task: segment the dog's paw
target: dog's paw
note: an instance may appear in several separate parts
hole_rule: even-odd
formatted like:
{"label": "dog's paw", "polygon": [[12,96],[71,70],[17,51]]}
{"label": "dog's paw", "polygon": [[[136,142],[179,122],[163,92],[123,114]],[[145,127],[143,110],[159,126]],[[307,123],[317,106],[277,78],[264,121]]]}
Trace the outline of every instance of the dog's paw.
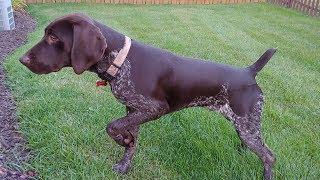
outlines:
{"label": "dog's paw", "polygon": [[128,173],[129,169],[130,171],[131,166],[131,162],[130,162],[121,161],[117,163],[113,166],[113,170],[119,173],[124,174]]}

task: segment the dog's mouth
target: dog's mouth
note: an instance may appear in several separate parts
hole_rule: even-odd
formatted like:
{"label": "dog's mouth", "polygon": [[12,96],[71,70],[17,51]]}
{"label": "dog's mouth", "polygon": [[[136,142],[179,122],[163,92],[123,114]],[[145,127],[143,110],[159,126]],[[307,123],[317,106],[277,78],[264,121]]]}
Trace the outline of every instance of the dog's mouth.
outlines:
{"label": "dog's mouth", "polygon": [[29,68],[29,70],[36,74],[40,74],[39,75],[43,74],[47,74],[52,73],[50,71],[38,70],[31,68]]}
{"label": "dog's mouth", "polygon": [[36,61],[31,61],[27,63],[25,62],[20,62],[24,65],[31,71],[36,74],[48,74],[52,72],[56,72],[60,70],[60,68],[56,67],[55,68],[51,68],[48,66],[41,63],[35,62]]}
{"label": "dog's mouth", "polygon": [[51,71],[53,72],[57,72],[61,70],[61,68],[57,67],[56,67]]}

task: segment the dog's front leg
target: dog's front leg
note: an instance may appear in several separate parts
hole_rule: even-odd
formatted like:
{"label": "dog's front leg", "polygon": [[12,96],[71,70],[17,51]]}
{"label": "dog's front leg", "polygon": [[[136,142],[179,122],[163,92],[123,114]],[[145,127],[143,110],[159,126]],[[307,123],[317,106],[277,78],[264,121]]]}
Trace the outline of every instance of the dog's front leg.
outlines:
{"label": "dog's front leg", "polygon": [[[128,130],[131,136],[132,136],[130,140],[131,142],[127,145],[120,144],[120,145],[125,147],[125,150],[123,158],[117,163],[113,166],[113,170],[114,170],[120,173],[127,173],[129,170],[132,164],[132,160],[134,156],[137,146],[137,140],[138,136],[139,126],[137,126],[130,130]],[[117,141],[116,142],[120,140],[118,139],[113,138]],[[121,140],[123,140],[122,137]],[[129,142],[128,139],[127,141]]]}
{"label": "dog's front leg", "polygon": [[126,116],[117,120],[113,121],[107,125],[107,132],[117,143],[125,148],[125,153],[122,159],[117,163],[113,167],[114,170],[120,173],[127,173],[131,166],[132,162],[131,162],[135,152],[136,148],[139,125],[146,122],[153,120],[165,113],[164,108],[160,108],[152,111],[145,110],[141,111],[134,111],[129,110]]}

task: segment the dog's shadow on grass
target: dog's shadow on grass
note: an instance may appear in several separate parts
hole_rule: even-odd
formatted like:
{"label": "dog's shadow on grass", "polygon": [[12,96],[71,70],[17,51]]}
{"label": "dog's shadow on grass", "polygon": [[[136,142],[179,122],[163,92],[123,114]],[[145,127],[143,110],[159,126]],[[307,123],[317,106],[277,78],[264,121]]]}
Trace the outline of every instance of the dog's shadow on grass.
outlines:
{"label": "dog's shadow on grass", "polygon": [[217,113],[212,112],[198,108],[187,109],[166,116],[157,121],[150,123],[142,128],[141,147],[139,151],[148,154],[149,158],[158,161],[170,170],[173,171],[183,178],[200,178],[229,179],[260,178],[262,175],[262,165],[256,156],[248,149],[240,147],[241,143],[232,125],[225,119]]}

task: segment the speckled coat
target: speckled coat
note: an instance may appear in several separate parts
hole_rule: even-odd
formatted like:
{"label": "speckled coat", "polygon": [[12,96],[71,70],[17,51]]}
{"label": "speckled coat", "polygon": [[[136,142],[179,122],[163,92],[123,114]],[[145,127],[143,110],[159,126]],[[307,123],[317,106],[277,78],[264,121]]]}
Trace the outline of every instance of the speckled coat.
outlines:
{"label": "speckled coat", "polygon": [[185,108],[199,106],[218,111],[224,115],[234,126],[243,144],[259,156],[263,164],[265,179],[272,179],[272,167],[275,162],[275,158],[271,151],[262,140],[261,129],[261,119],[263,100],[263,94],[255,79],[256,75],[266,64],[275,52],[275,49],[269,49],[251,66],[240,68],[208,61],[180,56],[165,50],[141,43],[132,39],[130,49],[123,64],[115,77],[111,78],[106,72],[117,53],[123,47],[125,40],[124,35],[82,14],[72,14],[61,17],[49,24],[45,30],[45,35],[43,39],[23,56],[20,61],[32,71],[36,73],[41,74],[59,71],[62,67],[72,67],[76,73],[80,74],[87,70],[97,73],[99,77],[110,82],[110,86],[113,94],[127,108],[127,116],[111,121],[106,128],[107,133],[120,145],[126,148],[124,157],[114,166],[114,170],[123,173],[128,172],[136,148],[139,126],[144,123],[154,120],[163,115]]}

